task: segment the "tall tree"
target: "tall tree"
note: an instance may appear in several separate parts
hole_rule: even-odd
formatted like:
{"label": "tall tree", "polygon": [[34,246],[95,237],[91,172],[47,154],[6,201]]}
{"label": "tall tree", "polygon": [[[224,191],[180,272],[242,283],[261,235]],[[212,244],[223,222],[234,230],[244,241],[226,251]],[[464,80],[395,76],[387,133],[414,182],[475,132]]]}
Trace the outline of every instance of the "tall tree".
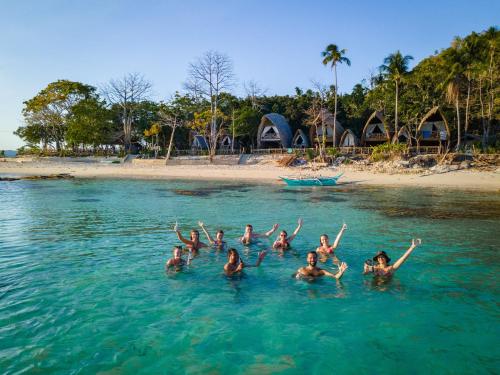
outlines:
{"label": "tall tree", "polygon": [[220,94],[224,91],[228,91],[232,88],[234,81],[233,65],[231,59],[226,55],[216,51],[208,51],[195,62],[189,65],[188,75],[188,79],[184,87],[191,92],[193,96],[205,99],[210,102],[210,130],[209,134],[210,154],[210,160],[212,160],[217,146],[218,138],[221,133],[218,128],[220,121],[218,121],[218,115],[220,111],[218,107]]}
{"label": "tall tree", "polygon": [[338,46],[334,44],[329,44],[326,48],[322,53],[323,58],[322,62],[325,66],[330,64],[334,72],[335,93],[334,106],[334,118],[333,141],[333,146],[336,146],[336,129],[337,107],[338,86],[337,77],[337,65],[339,64],[346,63],[349,67],[351,64],[350,60],[344,56],[346,52],[346,49],[339,50]]}
{"label": "tall tree", "polygon": [[379,67],[382,74],[388,79],[394,81],[395,85],[395,113],[394,117],[395,123],[395,134],[398,134],[398,108],[399,86],[403,77],[409,70],[409,64],[410,60],[414,60],[412,56],[408,55],[403,56],[399,50],[384,59],[384,64]]}
{"label": "tall tree", "polygon": [[20,136],[29,142],[41,142],[44,149],[50,144],[55,143],[56,151],[61,151],[64,142],[67,129],[67,122],[72,110],[72,107],[81,100],[95,96],[95,88],[82,83],[65,80],[60,80],[51,83],[34,97],[24,103],[23,114],[26,126],[18,129],[15,134]]}
{"label": "tall tree", "polygon": [[118,105],[122,111],[120,115],[124,133],[124,145],[126,154],[130,152],[132,134],[134,122],[134,116],[139,103],[148,99],[151,92],[152,84],[141,75],[138,73],[130,73],[119,79],[113,79],[103,88],[103,92],[109,103]]}

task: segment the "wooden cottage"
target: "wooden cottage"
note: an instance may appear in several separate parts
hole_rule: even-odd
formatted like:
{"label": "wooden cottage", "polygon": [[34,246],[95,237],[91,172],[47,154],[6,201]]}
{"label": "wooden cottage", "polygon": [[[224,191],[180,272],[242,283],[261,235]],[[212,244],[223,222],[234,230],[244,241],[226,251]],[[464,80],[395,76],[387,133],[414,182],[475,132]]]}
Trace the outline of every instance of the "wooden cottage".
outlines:
{"label": "wooden cottage", "polygon": [[270,113],[262,116],[257,135],[257,148],[289,148],[292,144],[292,131],[286,119],[282,115],[275,113]]}
{"label": "wooden cottage", "polygon": [[[334,128],[333,114],[327,110],[323,109],[318,115],[315,120],[317,127],[313,126],[310,127],[310,133],[309,135],[312,143],[318,144],[322,142],[323,134],[323,128],[322,123],[324,122],[326,133],[326,137],[325,142],[327,146],[333,146],[334,138],[333,140]],[[336,120],[336,127],[335,125],[336,135],[336,146],[338,146],[343,133],[344,133],[344,129],[340,122]]]}
{"label": "wooden cottage", "polygon": [[429,111],[422,119],[417,129],[417,142],[419,146],[437,146],[448,143],[450,139],[450,133],[447,121],[444,115],[437,105]]}
{"label": "wooden cottage", "polygon": [[390,132],[389,128],[382,113],[375,110],[368,119],[363,129],[361,139],[361,144],[364,146],[371,146],[391,142]]}
{"label": "wooden cottage", "polygon": [[349,147],[358,146],[359,144],[359,140],[351,129],[346,129],[348,130],[345,130],[341,137],[339,145],[339,147]]}
{"label": "wooden cottage", "polygon": [[304,132],[300,129],[298,129],[295,134],[292,141],[292,147],[295,148],[305,148],[310,147],[309,139],[308,138]]}
{"label": "wooden cottage", "polygon": [[408,144],[406,145],[411,146],[413,142],[412,143],[412,138],[411,134],[408,129],[407,126],[404,126],[399,129],[398,134],[395,134],[392,140],[392,143]]}

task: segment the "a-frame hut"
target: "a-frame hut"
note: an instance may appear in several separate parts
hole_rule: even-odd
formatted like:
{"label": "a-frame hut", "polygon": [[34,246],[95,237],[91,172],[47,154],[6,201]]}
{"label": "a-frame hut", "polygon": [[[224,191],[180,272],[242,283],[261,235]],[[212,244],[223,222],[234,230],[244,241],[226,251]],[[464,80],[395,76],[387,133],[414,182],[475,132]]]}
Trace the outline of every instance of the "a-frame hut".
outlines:
{"label": "a-frame hut", "polygon": [[295,134],[292,141],[292,147],[295,148],[305,148],[310,147],[309,139],[308,138],[303,130],[299,129],[298,129]]}
{"label": "a-frame hut", "polygon": [[417,129],[417,139],[418,145],[427,146],[439,146],[440,144],[449,142],[450,138],[450,133],[447,121],[439,106],[436,106],[428,111],[421,121]]}
{"label": "a-frame hut", "polygon": [[219,148],[223,150],[228,150],[232,148],[233,141],[231,136],[227,135],[223,135],[219,143]]}
{"label": "a-frame hut", "polygon": [[395,134],[392,140],[393,143],[407,144],[409,146],[413,145],[412,144],[412,138],[411,134],[408,129],[407,126],[404,126],[399,129],[398,134]]}
{"label": "a-frame hut", "polygon": [[194,135],[193,138],[193,140],[191,144],[191,149],[194,150],[207,150],[209,149],[207,140],[201,135]]}
{"label": "a-frame hut", "polygon": [[364,146],[371,146],[390,142],[391,140],[389,128],[382,113],[378,111],[374,111],[368,119],[363,129],[361,139],[361,144]]}
{"label": "a-frame hut", "polygon": [[292,131],[286,119],[282,115],[275,113],[270,113],[262,116],[257,135],[257,148],[287,148],[291,147],[292,141]]}
{"label": "a-frame hut", "polygon": [[[326,132],[326,137],[325,141],[326,145],[333,146],[334,122],[333,114],[327,110],[323,108],[314,120],[317,125],[317,132],[315,126],[311,126],[309,134],[312,143],[322,143],[323,132],[322,121],[324,121],[325,128]],[[336,132],[336,146],[339,145],[344,129],[340,122],[337,119],[335,128]]]}
{"label": "a-frame hut", "polygon": [[359,140],[351,129],[347,129],[342,135],[340,140],[339,147],[349,147],[358,146],[359,144]]}

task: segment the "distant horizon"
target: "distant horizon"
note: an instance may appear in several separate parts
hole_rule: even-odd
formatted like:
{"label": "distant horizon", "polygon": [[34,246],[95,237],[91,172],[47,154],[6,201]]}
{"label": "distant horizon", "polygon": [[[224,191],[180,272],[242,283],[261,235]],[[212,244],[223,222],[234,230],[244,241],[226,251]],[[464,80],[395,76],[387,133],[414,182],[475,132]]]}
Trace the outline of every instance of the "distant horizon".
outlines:
{"label": "distant horizon", "polygon": [[[25,143],[12,133],[22,124],[22,102],[33,97],[49,83],[63,78],[99,87],[110,80],[131,72],[139,72],[152,82],[156,101],[165,100],[177,91],[183,91],[182,84],[186,80],[188,64],[208,50],[215,50],[227,54],[233,61],[238,84],[232,94],[243,96],[242,82],[253,80],[266,90],[266,95],[293,95],[296,86],[304,90],[312,87],[312,80],[328,85],[333,83],[331,69],[321,65],[321,53],[328,44],[333,43],[346,50],[353,66],[339,68],[339,92],[346,93],[376,70],[386,56],[397,50],[414,57],[411,68],[427,57],[449,46],[454,36],[464,36],[474,31],[479,33],[496,24],[500,4],[492,1],[478,1],[473,4],[464,1],[439,3],[423,2],[415,9],[412,5],[385,1],[375,4],[363,1],[355,5],[337,4],[321,1],[305,4],[298,1],[274,1],[270,4],[259,2],[249,4],[224,1],[214,6],[196,0],[181,4],[173,2],[159,4],[149,1],[139,5],[132,1],[115,2],[94,0],[70,4],[60,0],[54,0],[45,5],[31,0],[4,5],[4,11],[0,16],[0,46],[3,58],[0,62],[0,137],[0,150],[7,149],[15,150]],[[381,13],[390,22],[378,21],[376,15]],[[336,14],[342,14],[335,27],[331,26]],[[126,48],[123,39],[130,43],[130,48]]]}

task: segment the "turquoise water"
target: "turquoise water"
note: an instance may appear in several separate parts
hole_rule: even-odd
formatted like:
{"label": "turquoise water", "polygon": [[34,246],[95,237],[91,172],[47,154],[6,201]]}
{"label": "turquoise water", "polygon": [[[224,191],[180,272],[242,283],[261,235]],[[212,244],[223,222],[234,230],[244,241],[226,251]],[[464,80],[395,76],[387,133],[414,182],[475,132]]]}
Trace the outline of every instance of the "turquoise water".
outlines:
{"label": "turquoise water", "polygon": [[[262,186],[209,183],[124,180],[69,180],[0,182],[0,373],[122,373],[303,374],[496,373],[499,367],[499,312],[498,259],[500,211],[500,194],[387,188],[290,189],[279,186]],[[177,219],[185,236],[202,219],[211,231],[223,227],[229,244],[238,247],[244,259],[255,262],[258,250],[269,247],[270,241],[244,248],[235,241],[247,223],[252,223],[256,231],[267,231],[276,221],[291,234],[300,215],[305,223],[290,252],[283,255],[270,251],[259,269],[247,269],[242,277],[230,279],[222,275],[225,254],[204,251],[186,271],[167,275],[163,269],[174,245],[179,243],[171,229]],[[350,266],[340,284],[329,278],[311,284],[291,277],[298,267],[305,265],[305,252],[315,248],[322,232],[334,237],[344,220],[349,226],[336,254]],[[423,241],[389,284],[377,285],[370,276],[362,276],[362,263],[379,250],[386,250],[394,260],[406,250],[412,237],[421,237]]]}

